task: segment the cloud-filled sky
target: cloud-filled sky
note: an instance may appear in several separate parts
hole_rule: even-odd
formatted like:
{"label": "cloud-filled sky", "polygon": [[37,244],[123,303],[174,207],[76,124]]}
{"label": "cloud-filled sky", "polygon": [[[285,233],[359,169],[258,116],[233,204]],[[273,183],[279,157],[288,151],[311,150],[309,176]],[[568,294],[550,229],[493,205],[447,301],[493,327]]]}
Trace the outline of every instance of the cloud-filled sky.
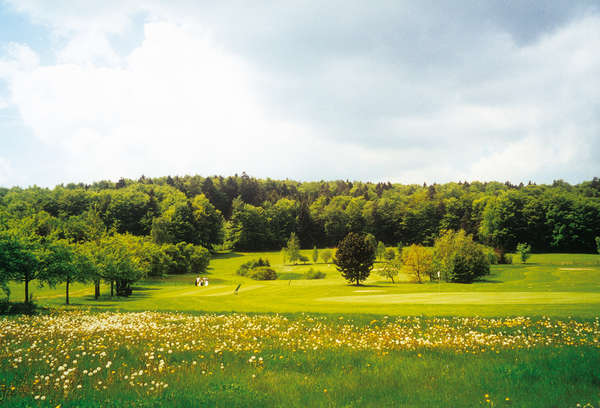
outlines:
{"label": "cloud-filled sky", "polygon": [[0,186],[53,186],[60,183],[185,174],[230,175],[244,171],[253,176],[302,180],[341,179],[410,183],[484,180],[548,183],[561,178],[574,184],[600,175],[600,13],[597,1],[377,1],[229,1],[217,2],[138,0],[77,1],[73,0],[0,0]]}

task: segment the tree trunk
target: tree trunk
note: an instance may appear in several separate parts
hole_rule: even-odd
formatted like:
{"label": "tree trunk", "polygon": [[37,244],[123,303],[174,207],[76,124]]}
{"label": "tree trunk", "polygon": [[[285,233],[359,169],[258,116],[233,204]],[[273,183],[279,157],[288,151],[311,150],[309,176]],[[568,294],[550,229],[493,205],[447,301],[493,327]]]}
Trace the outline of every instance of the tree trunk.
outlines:
{"label": "tree trunk", "polygon": [[100,280],[95,280],[97,281],[94,281],[95,286],[95,290],[94,295],[97,301],[100,295]]}
{"label": "tree trunk", "polygon": [[25,303],[29,303],[29,289],[28,287],[29,283],[29,279],[26,278],[25,281]]}
{"label": "tree trunk", "polygon": [[66,281],[66,305],[69,305],[69,284],[70,282],[68,278]]}
{"label": "tree trunk", "polygon": [[111,279],[111,297],[115,296],[114,295],[114,280]]}

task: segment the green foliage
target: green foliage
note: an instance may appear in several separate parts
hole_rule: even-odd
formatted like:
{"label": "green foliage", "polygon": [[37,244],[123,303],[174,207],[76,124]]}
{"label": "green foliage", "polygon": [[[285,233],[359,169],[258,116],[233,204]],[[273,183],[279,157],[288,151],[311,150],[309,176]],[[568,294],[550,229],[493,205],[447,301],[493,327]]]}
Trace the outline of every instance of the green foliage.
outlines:
{"label": "green foliage", "polygon": [[312,255],[312,259],[313,263],[317,263],[318,259],[319,259],[319,255],[318,250],[316,246],[313,247]]}
{"label": "green foliage", "polygon": [[376,238],[373,234],[369,233],[365,235],[365,240],[373,250],[375,253],[377,250],[378,243]]}
{"label": "green foliage", "polygon": [[277,280],[277,273],[271,268],[267,266],[259,266],[253,268],[249,271],[247,276],[252,279],[257,280]]}
{"label": "green foliage", "polygon": [[323,262],[327,264],[332,258],[332,252],[330,249],[326,248],[321,251],[321,258],[323,261]]}
{"label": "green foliage", "polygon": [[433,276],[432,270],[433,260],[431,250],[420,245],[412,244],[411,246],[403,248],[401,260],[407,274],[413,277],[414,281],[417,283],[423,283],[424,277],[427,275]]}
{"label": "green foliage", "polygon": [[338,270],[347,281],[352,282],[356,282],[357,285],[369,277],[375,258],[375,254],[372,246],[367,243],[363,235],[350,232],[339,244],[334,259],[334,263]]}
{"label": "green foliage", "polygon": [[263,208],[244,203],[241,198],[236,198],[233,203],[233,210],[232,217],[226,225],[226,241],[228,246],[236,250],[262,250],[269,247],[269,228],[268,221]]}
{"label": "green foliage", "polygon": [[221,215],[207,199],[204,195],[198,195],[191,201],[186,201],[175,203],[159,217],[154,219],[152,226],[152,236],[155,242],[161,244],[168,243],[175,244],[181,242],[197,245],[201,245],[207,248],[212,248],[212,245],[217,245],[223,242],[222,230],[223,226],[223,220]]}
{"label": "green foliage", "polygon": [[168,258],[167,259],[168,264],[166,274],[201,274],[205,273],[210,261],[210,252],[204,247],[197,245],[188,244],[181,242],[174,245],[172,244],[166,245],[162,248]]}
{"label": "green foliage", "polygon": [[526,263],[527,259],[529,259],[531,255],[531,247],[529,244],[525,243],[519,243],[516,249],[520,256],[521,261],[522,263]]}
{"label": "green foliage", "polygon": [[1,285],[7,296],[10,295],[6,285],[9,280],[23,282],[25,289],[25,303],[30,302],[29,291],[29,283],[35,279],[40,279],[40,283],[44,281],[43,270],[39,259],[41,249],[40,244],[29,241],[25,238],[5,232],[0,233],[0,279]]}
{"label": "green foliage", "polygon": [[91,261],[83,251],[77,252],[75,248],[65,242],[57,241],[47,247],[41,262],[45,279],[52,287],[59,283],[65,283],[65,303],[69,305],[69,288],[71,283],[76,282],[86,282],[92,279],[94,274],[94,268]]}
{"label": "green foliage", "polygon": [[433,270],[441,272],[442,279],[451,282],[469,283],[485,275],[489,274],[490,266],[489,258],[481,245],[474,242],[471,236],[466,234],[463,229],[457,232],[450,230],[444,232],[435,242],[433,250]]}
{"label": "green foliage", "polygon": [[236,272],[239,275],[243,276],[247,276],[249,272],[250,271],[255,268],[260,267],[270,267],[271,265],[268,259],[259,258],[257,259],[248,261],[244,263],[240,266]]}
{"label": "green foliage", "polygon": [[500,264],[512,264],[512,255],[511,255],[507,253],[503,250],[498,248],[497,247],[494,251],[496,255],[497,263]]}
{"label": "green foliage", "polygon": [[598,236],[595,237],[596,248],[598,253],[600,254],[600,237]]}
{"label": "green foliage", "polygon": [[288,261],[293,263],[297,263],[297,261],[307,262],[308,258],[300,254],[300,242],[294,232],[292,232],[285,248]]}
{"label": "green foliage", "polygon": [[393,284],[394,282],[394,278],[398,277],[400,271],[402,267],[401,259],[396,259],[392,258],[383,264],[383,267],[377,270],[378,274],[386,279],[390,279]]}
{"label": "green foliage", "polygon": [[376,248],[376,256],[379,261],[382,261],[385,254],[386,250],[385,244],[381,241],[379,241]]}
{"label": "green foliage", "polygon": [[315,269],[311,268],[304,274],[304,279],[323,279],[326,277],[326,273],[323,272],[318,270],[313,270]]}
{"label": "green foliage", "polygon": [[396,253],[394,249],[392,248],[390,248],[386,250],[383,256],[383,257],[385,260],[385,261],[389,262],[395,259],[396,255]]}
{"label": "green foliage", "polygon": [[230,177],[204,177],[196,176],[125,179],[118,182],[102,181],[86,185],[81,183],[47,189],[38,187],[2,189],[0,200],[0,230],[18,231],[31,242],[45,243],[60,239],[81,243],[93,239],[88,228],[89,212],[95,212],[101,221],[100,229],[138,236],[152,236],[157,244],[185,242],[200,245],[211,250],[223,242],[223,215],[226,220],[226,247],[238,250],[260,250],[282,248],[292,232],[297,233],[301,248],[335,246],[348,232],[367,233],[376,246],[375,236],[383,242],[430,245],[444,229],[464,230],[482,242],[505,251],[514,251],[518,242],[527,242],[539,252],[597,252],[595,238],[600,230],[600,193],[598,179],[572,186],[560,180],[550,185],[516,185],[495,182],[449,183],[429,186],[352,182],[342,180],[300,183],[290,180],[259,180],[243,174]]}

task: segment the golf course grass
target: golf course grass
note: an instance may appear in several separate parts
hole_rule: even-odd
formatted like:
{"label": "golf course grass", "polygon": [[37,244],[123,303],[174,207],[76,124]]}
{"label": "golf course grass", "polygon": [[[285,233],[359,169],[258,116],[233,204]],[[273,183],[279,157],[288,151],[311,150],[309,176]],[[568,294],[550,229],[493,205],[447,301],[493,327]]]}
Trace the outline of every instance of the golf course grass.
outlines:
{"label": "golf course grass", "polygon": [[[245,312],[260,312],[295,313],[299,312],[438,316],[542,316],[592,318],[600,315],[600,255],[586,254],[534,254],[526,264],[492,265],[491,274],[481,281],[472,284],[438,283],[427,282],[423,284],[411,283],[409,277],[401,274],[398,282],[393,284],[376,273],[382,264],[377,262],[370,277],[358,287],[344,281],[333,264],[284,265],[278,252],[246,253],[230,253],[218,253],[211,262],[207,275],[210,283],[208,287],[194,287],[195,275],[182,275],[159,279],[147,279],[136,284],[132,296],[125,298],[111,298],[109,288],[103,285],[100,300],[94,300],[92,285],[73,284],[71,288],[71,307],[76,308],[83,306],[107,310],[138,311]],[[235,274],[242,263],[259,257],[267,258],[280,277],[274,281],[257,281]],[[33,282],[31,289],[36,302],[43,306],[59,306],[64,304],[64,287],[37,288]],[[311,268],[326,273],[325,279],[306,280],[303,275]],[[11,298],[18,301],[23,295],[22,285],[13,284]],[[308,257],[311,251],[304,251]]]}
{"label": "golf course grass", "polygon": [[[493,265],[489,276],[474,284],[411,283],[405,274],[392,284],[375,273],[360,287],[346,283],[332,264],[283,265],[279,253],[220,253],[212,261],[208,271],[209,287],[195,287],[192,274],[138,281],[130,298],[109,297],[109,287],[103,286],[101,299],[94,300],[92,285],[73,284],[70,306],[64,306],[64,287],[32,289],[36,303],[47,310],[36,316],[11,316],[0,318],[0,406],[32,407],[300,407],[600,407],[600,255],[545,254],[533,255],[527,264]],[[268,258],[281,279],[273,281],[255,281],[235,274],[240,264],[259,257]],[[311,268],[327,273],[324,279],[306,280],[303,275]],[[21,285],[11,284],[13,301],[24,296]]]}

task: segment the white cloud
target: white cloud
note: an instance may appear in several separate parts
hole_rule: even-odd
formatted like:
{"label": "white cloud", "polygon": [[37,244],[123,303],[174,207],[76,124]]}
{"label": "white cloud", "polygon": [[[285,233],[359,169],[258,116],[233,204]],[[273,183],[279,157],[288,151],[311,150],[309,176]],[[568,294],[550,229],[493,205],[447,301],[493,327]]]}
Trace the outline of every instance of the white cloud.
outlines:
{"label": "white cloud", "polygon": [[[263,26],[270,18],[256,13],[250,21],[221,21],[227,13],[206,24],[212,14],[193,2],[164,3],[160,2],[112,1],[97,3],[91,8],[81,2],[25,0],[13,3],[14,7],[49,27],[57,38],[54,63],[41,66],[38,56],[28,46],[11,44],[0,63],[0,79],[4,79],[10,91],[4,102],[17,109],[24,123],[45,146],[59,146],[64,155],[63,174],[52,182],[72,181],[185,173],[230,174],[244,170],[256,176],[299,179],[346,178],[411,182],[485,179],[547,181],[568,175],[578,181],[600,173],[598,150],[600,67],[600,17],[592,15],[569,23],[524,45],[516,45],[509,34],[492,30],[465,44],[453,44],[447,52],[444,42],[422,52],[435,58],[435,52],[446,52],[450,57],[431,62],[383,41],[375,51],[332,49],[306,43],[300,31],[285,31],[286,24],[272,16],[273,26]],[[264,43],[265,50],[253,55],[223,33],[239,37],[241,33],[260,22],[260,29],[279,41],[280,33],[298,36],[282,62],[269,55],[271,43]],[[135,13],[146,14],[143,42],[126,54],[116,53],[111,36],[122,35],[131,27]]]}

